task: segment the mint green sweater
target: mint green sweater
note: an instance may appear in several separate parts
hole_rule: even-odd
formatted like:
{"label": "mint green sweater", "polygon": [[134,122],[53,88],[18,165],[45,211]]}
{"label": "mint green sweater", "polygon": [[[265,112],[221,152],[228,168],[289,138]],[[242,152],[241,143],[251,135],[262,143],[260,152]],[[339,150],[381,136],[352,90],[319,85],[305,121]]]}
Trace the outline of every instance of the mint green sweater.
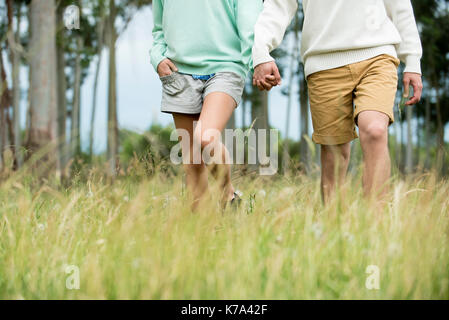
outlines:
{"label": "mint green sweater", "polygon": [[156,71],[159,64],[163,59],[168,58],[173,61],[178,68],[179,72],[198,75],[207,75],[219,72],[234,72],[245,78],[252,67],[252,49],[254,38],[254,27],[258,17],[263,8],[263,0],[153,0],[153,7],[154,25],[153,34],[154,42],[151,51],[151,62]]}

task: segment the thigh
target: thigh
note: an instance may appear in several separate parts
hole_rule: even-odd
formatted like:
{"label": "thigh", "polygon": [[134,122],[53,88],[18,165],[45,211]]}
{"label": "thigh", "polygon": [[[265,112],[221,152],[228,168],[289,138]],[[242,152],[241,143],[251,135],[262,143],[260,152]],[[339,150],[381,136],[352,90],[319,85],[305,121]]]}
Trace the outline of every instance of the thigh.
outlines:
{"label": "thigh", "polygon": [[315,143],[323,145],[339,145],[348,143],[357,138],[354,121],[353,112],[353,91],[355,86],[352,77],[351,73],[348,67],[343,67],[335,69],[327,70],[316,73],[308,77],[308,85],[311,111],[314,130],[313,139]]}
{"label": "thigh", "polygon": [[236,105],[234,98],[227,94],[223,92],[212,92],[206,96],[203,104],[203,108],[199,119],[200,121],[200,132],[197,130],[196,134],[201,134],[201,138],[206,131],[213,130],[218,134],[222,132],[225,128],[231,116],[235,109]]}
{"label": "thigh", "polygon": [[355,113],[354,115],[356,124],[359,124],[359,115],[365,111],[373,111],[382,113],[388,117],[391,125],[394,121],[394,114],[393,110],[397,91],[398,79],[398,70],[399,60],[393,57],[386,55],[382,55],[363,62],[360,74],[360,80],[355,90],[354,95]]}
{"label": "thigh", "polygon": [[195,114],[193,115],[187,114],[173,113],[173,117],[178,134],[180,138],[182,147],[184,152],[191,149],[193,145],[193,141],[195,125],[199,119],[199,114]]}

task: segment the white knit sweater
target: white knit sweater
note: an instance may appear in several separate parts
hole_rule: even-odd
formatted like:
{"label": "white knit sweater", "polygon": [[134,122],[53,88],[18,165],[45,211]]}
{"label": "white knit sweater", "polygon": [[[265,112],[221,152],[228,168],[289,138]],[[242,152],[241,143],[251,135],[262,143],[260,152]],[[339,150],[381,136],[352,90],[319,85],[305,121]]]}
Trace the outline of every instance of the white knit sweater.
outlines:
{"label": "white knit sweater", "polygon": [[[421,73],[420,61],[422,54],[422,48],[411,2],[410,0],[303,0],[304,16],[305,14],[302,37],[301,54],[305,67],[306,76],[319,71],[331,69],[366,60],[382,54],[388,54],[401,59],[406,65],[405,72]],[[275,60],[269,55],[271,51],[278,47],[282,41],[286,30],[297,11],[297,0],[265,0],[264,9],[258,20],[255,29],[255,41],[253,51],[254,66],[266,62]]]}

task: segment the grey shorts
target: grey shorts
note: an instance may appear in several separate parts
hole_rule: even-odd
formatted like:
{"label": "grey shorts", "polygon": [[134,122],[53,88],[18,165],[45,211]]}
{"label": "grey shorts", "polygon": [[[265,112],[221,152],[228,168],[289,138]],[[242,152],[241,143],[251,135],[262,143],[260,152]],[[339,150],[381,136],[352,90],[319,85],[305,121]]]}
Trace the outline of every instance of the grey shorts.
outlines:
{"label": "grey shorts", "polygon": [[223,72],[217,73],[207,81],[203,80],[196,80],[190,75],[175,72],[168,76],[161,77],[162,87],[163,91],[162,96],[162,112],[169,113],[196,114],[201,113],[204,99],[209,94],[213,92],[222,92],[227,94],[233,98],[238,105],[240,103],[243,92],[245,81],[240,75],[232,72]]}

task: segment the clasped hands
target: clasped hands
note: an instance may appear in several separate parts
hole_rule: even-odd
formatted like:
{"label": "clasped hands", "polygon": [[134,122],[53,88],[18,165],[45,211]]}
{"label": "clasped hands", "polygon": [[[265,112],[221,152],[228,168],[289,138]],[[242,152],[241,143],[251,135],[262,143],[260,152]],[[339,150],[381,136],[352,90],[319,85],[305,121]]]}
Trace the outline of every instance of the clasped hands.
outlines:
{"label": "clasped hands", "polygon": [[263,63],[256,66],[254,70],[253,85],[258,87],[261,92],[265,90],[269,91],[276,86],[281,85],[282,81],[280,73],[278,68],[274,60],[269,62]]}

